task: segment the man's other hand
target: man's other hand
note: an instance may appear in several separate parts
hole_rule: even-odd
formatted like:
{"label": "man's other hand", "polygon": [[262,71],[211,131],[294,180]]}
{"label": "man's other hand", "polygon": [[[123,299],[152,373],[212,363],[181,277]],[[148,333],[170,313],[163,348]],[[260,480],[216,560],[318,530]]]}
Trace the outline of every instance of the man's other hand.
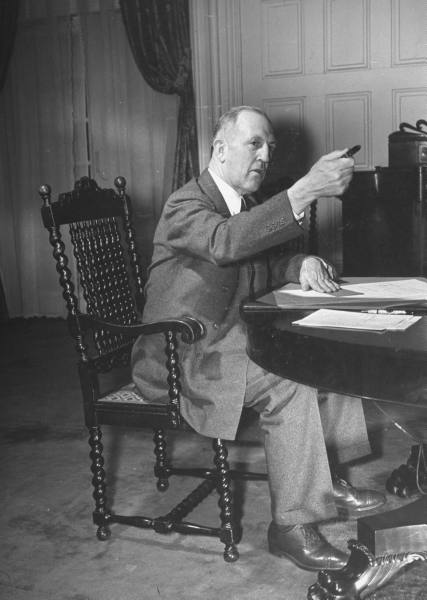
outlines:
{"label": "man's other hand", "polygon": [[331,293],[337,291],[340,287],[336,280],[337,276],[335,268],[330,264],[318,257],[314,256],[309,256],[304,259],[301,266],[299,278],[302,290],[307,291],[311,289],[318,292]]}

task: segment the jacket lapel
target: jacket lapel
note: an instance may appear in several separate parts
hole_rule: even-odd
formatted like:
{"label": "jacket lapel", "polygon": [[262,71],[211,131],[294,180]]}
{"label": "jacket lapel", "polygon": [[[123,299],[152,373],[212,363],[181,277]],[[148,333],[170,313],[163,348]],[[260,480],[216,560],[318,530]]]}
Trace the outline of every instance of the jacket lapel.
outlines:
{"label": "jacket lapel", "polygon": [[[197,180],[197,183],[202,192],[208,196],[214,203],[216,210],[222,215],[229,218],[231,214],[225,201],[208,170],[206,168],[201,174]],[[247,211],[258,205],[256,198],[250,194],[244,196]]]}
{"label": "jacket lapel", "polygon": [[227,205],[224,199],[209,172],[207,168],[201,174],[197,180],[197,183],[202,192],[210,198],[213,202],[218,213],[225,217],[230,217],[231,215]]}

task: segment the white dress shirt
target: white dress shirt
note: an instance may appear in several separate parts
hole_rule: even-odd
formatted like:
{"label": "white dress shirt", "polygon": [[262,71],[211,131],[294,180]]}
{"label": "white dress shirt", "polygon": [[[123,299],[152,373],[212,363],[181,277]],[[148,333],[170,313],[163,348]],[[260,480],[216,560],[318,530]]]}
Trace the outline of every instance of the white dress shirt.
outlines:
{"label": "white dress shirt", "polygon": [[221,178],[208,168],[208,170],[218,188],[226,203],[231,215],[239,214],[241,210],[242,196],[237,193],[234,189]]}
{"label": "white dress shirt", "polygon": [[[243,197],[240,195],[228,184],[220,177],[216,174],[209,168],[208,170],[210,174],[217,186],[226,203],[231,215],[237,214],[241,212],[242,200],[244,201]],[[297,221],[300,225],[305,215],[304,211],[299,214],[297,214],[293,211],[294,216]]]}

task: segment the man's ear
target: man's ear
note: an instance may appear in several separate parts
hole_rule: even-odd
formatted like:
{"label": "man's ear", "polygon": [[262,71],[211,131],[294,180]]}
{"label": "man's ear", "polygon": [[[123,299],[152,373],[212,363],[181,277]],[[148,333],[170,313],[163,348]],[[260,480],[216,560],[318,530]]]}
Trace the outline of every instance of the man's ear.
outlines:
{"label": "man's ear", "polygon": [[223,140],[219,139],[216,139],[213,143],[213,155],[217,157],[217,158],[221,163],[225,161],[225,158],[226,144]]}

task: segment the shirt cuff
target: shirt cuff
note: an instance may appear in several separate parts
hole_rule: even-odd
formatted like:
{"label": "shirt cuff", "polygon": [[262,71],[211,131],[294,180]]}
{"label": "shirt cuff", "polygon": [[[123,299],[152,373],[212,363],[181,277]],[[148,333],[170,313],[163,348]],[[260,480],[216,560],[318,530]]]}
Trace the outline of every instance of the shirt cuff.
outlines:
{"label": "shirt cuff", "polygon": [[299,213],[298,214],[293,211],[292,210],[295,219],[299,225],[301,225],[305,217],[305,211],[303,211]]}

